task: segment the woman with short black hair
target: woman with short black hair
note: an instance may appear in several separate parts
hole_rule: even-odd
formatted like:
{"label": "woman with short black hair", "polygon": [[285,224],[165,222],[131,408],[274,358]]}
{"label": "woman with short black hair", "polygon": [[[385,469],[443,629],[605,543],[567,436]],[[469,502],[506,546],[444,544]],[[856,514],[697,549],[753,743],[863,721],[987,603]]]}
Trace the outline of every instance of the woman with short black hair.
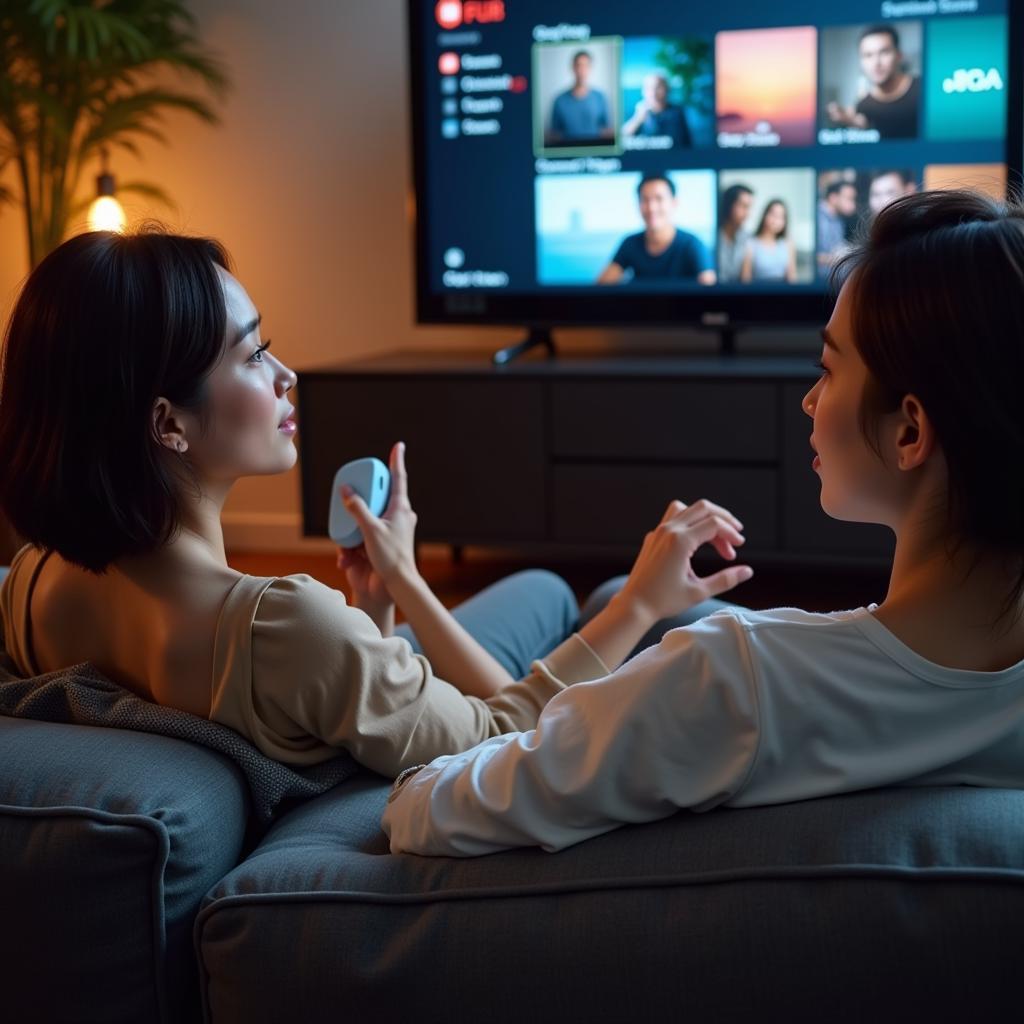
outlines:
{"label": "woman with short black hair", "polygon": [[[66,241],[31,273],[9,321],[0,386],[0,501],[17,531],[29,541],[16,556],[0,591],[0,619],[8,652],[26,677],[85,662],[138,695],[229,725],[274,759],[300,766],[327,761],[344,748],[368,767],[392,776],[409,764],[468,747],[491,735],[532,727],[547,700],[570,683],[599,676],[620,663],[661,617],[708,610],[700,602],[735,585],[750,572],[733,566],[702,580],[643,552],[621,593],[580,625],[574,593],[551,572],[523,572],[493,586],[450,615],[416,569],[413,540],[416,520],[409,501],[402,444],[391,450],[392,491],[389,506],[378,519],[352,494],[346,500],[362,531],[364,546],[341,554],[355,602],[307,575],[253,578],[228,566],[220,517],[228,494],[239,477],[283,473],[295,464],[296,415],[289,396],[297,378],[261,338],[261,317],[216,242],[146,230],[134,234],[87,233]],[[732,560],[743,529],[725,509],[701,503],[672,511],[679,535],[691,548],[710,543]],[[394,630],[396,601],[409,623]]]}

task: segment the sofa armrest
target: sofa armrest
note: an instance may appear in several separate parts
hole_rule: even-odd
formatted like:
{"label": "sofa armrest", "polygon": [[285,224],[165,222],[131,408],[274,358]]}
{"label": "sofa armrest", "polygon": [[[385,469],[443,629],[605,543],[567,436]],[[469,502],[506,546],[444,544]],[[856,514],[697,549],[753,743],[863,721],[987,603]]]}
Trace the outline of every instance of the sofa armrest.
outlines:
{"label": "sofa armrest", "polygon": [[190,932],[203,893],[236,864],[241,853],[248,812],[248,791],[242,774],[230,760],[203,747],[164,737],[131,731],[0,717],[0,904],[3,908],[4,1015],[9,1020],[144,1021],[195,1021],[200,1013]]}

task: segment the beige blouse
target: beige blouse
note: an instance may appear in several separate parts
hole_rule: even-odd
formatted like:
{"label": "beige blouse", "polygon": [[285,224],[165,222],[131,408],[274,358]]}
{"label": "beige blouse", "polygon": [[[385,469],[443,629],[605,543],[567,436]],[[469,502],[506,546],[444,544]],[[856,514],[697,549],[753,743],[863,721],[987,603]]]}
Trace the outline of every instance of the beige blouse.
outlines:
{"label": "beige blouse", "polygon": [[[579,635],[572,635],[542,661],[533,662],[529,675],[486,700],[465,694],[433,675],[429,661],[400,637],[384,638],[368,615],[348,605],[343,594],[304,574],[281,577],[241,576],[225,598],[216,626],[211,686],[210,719],[233,728],[269,757],[292,765],[307,766],[331,759],[342,747],[369,768],[392,777],[407,766],[427,762],[440,755],[462,751],[487,738],[507,732],[532,729],[549,699],[570,684],[607,675],[608,668]],[[0,613],[8,653],[25,677],[39,674],[31,649],[31,625],[28,615],[32,589],[46,553],[27,545],[18,552],[0,591]]]}

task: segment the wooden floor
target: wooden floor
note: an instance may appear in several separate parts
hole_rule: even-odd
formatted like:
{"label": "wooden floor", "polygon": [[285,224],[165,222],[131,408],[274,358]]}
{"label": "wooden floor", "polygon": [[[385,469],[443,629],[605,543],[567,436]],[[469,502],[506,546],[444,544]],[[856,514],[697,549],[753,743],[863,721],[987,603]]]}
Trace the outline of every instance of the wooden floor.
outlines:
{"label": "wooden floor", "polygon": [[[852,608],[883,599],[887,588],[887,573],[875,569],[847,568],[764,568],[755,565],[755,576],[727,595],[728,599],[755,609],[790,606],[816,611],[829,611]],[[450,608],[503,576],[525,568],[542,567],[559,573],[573,588],[581,602],[592,589],[608,577],[629,571],[629,562],[597,558],[586,561],[528,560],[470,551],[459,561],[443,554],[433,553],[420,559],[420,570],[442,602]],[[255,552],[233,551],[228,554],[228,562],[239,571],[258,576],[280,576],[305,573],[328,585],[347,592],[345,579],[331,554],[272,554]],[[697,571],[706,576],[717,567],[702,566]]]}

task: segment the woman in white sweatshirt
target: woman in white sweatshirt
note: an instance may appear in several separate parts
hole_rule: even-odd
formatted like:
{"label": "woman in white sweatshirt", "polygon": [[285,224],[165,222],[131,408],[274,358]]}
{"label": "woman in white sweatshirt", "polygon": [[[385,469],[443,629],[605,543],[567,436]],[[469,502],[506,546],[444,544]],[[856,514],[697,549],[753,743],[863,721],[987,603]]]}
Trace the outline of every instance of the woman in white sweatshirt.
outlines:
{"label": "woman in white sweatshirt", "polygon": [[[897,540],[888,591],[881,603],[823,615],[785,607],[761,612],[730,607],[681,629],[602,678],[570,687],[550,701],[531,730],[503,735],[399,775],[382,820],[393,851],[470,856],[527,844],[556,851],[623,824],[658,820],[677,811],[772,804],[888,785],[1024,786],[1024,404],[1024,206],[959,191],[922,193],[897,200],[876,218],[867,237],[836,267],[837,301],[823,336],[820,378],[803,399],[824,511],[836,519],[886,524]],[[681,543],[691,511],[679,505],[646,541],[660,547],[666,598],[689,569],[689,549]]]}

